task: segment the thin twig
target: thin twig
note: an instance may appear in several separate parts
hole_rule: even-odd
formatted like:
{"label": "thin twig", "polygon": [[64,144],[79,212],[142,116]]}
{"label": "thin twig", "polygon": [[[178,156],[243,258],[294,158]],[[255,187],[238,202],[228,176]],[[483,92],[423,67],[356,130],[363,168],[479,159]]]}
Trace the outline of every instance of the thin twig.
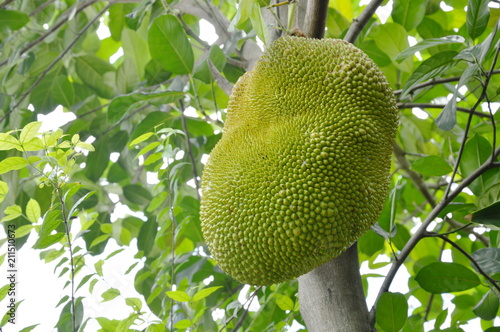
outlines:
{"label": "thin twig", "polygon": [[354,43],[365,26],[381,4],[382,4],[383,0],[372,0],[366,7],[358,18],[354,19],[354,20],[346,34],[344,40],[354,44]]}
{"label": "thin twig", "polygon": [[[429,214],[424,221],[409,240],[401,251],[398,259],[394,260],[388,273],[380,289],[375,304],[382,294],[388,291],[391,284],[397,272],[406,259],[417,244],[425,235],[428,226],[441,212],[451,202],[471,183],[489,169],[494,167],[494,164],[489,161],[484,163],[468,176],[445,198],[443,198]],[[375,322],[375,306],[373,306],[370,312],[370,321]],[[500,154],[500,148],[496,149],[495,154]]]}
{"label": "thin twig", "polygon": [[[430,108],[443,109],[446,105],[442,104],[420,103],[398,103],[397,106],[400,109],[404,109],[416,107],[417,108]],[[494,117],[490,114],[488,114],[477,111],[473,111],[472,113],[478,117],[491,119]],[[466,113],[471,113],[471,110],[467,108],[461,107],[460,107],[455,108],[459,111]]]}
{"label": "thin twig", "polygon": [[190,160],[191,163],[195,186],[198,200],[200,200],[201,199],[200,194],[200,186],[198,177],[198,173],[196,169],[196,162],[193,151],[191,146],[189,132],[187,127],[185,112],[184,102],[183,102],[181,98],[179,101],[179,105],[181,109],[181,117],[182,127],[186,138],[187,150]]}
{"label": "thin twig", "polygon": [[[19,56],[24,54],[33,47],[40,43],[57,30],[68,21],[68,17],[73,14],[73,8],[71,7],[64,12],[59,21],[43,34],[35,40],[29,43],[20,51]],[[90,0],[85,2],[81,3],[80,7],[77,8],[75,15],[79,13],[89,6],[99,1],[100,0]],[[0,63],[0,67],[8,63],[8,58]],[[110,5],[106,6],[109,7]]]}
{"label": "thin twig", "polygon": [[[470,128],[472,121],[473,112],[477,109],[487,94],[487,88],[491,78],[493,70],[495,66],[499,56],[500,46],[498,46],[489,73],[486,77],[481,95],[471,109],[463,136],[463,140],[459,150],[457,158],[449,184],[445,192],[444,197],[446,199],[448,195],[455,178],[461,159]],[[493,156],[492,154],[490,161],[493,161]]]}
{"label": "thin twig", "polygon": [[0,120],[0,124],[15,110],[19,107],[22,103],[40,83],[43,79],[49,72],[69,51],[76,43],[79,39],[90,27],[94,23],[108,10],[111,5],[109,4],[101,10],[93,19],[89,21],[75,37],[71,42],[52,62],[40,75],[30,88],[23,94],[15,105],[8,111],[5,114]]}
{"label": "thin twig", "polygon": [[244,308],[247,304],[250,305],[257,293],[262,287],[263,286],[258,286],[243,305],[242,304],[242,308],[240,309],[228,319],[225,323],[218,331],[218,332],[222,332],[224,328],[226,328],[229,323],[239,314],[240,310],[244,309]]}
{"label": "thin twig", "polygon": [[[440,84],[445,83],[455,82],[460,80],[460,76],[454,76],[456,77],[452,77],[440,79],[432,79],[426,82],[421,83],[417,85],[416,85],[410,90],[407,92],[409,93],[418,89],[424,88],[424,87],[436,85]],[[490,76],[494,74],[498,74],[500,73],[500,69],[496,69],[498,70],[494,70],[490,71]],[[393,92],[396,96],[401,94],[402,93],[402,89],[398,90],[393,91]]]}
{"label": "thin twig", "polygon": [[4,9],[7,5],[14,1],[15,0],[6,0],[6,1],[0,4],[0,9]]}

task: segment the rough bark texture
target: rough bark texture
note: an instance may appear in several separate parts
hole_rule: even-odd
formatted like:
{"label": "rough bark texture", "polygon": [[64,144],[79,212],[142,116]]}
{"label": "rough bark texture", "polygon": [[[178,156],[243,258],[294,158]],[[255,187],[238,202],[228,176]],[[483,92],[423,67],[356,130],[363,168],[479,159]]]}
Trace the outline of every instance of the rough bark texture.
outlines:
{"label": "rough bark texture", "polygon": [[360,276],[357,249],[356,243],[340,256],[332,260],[310,272],[298,278],[299,284],[299,292],[300,310],[309,332],[367,332],[371,331],[368,312]]}

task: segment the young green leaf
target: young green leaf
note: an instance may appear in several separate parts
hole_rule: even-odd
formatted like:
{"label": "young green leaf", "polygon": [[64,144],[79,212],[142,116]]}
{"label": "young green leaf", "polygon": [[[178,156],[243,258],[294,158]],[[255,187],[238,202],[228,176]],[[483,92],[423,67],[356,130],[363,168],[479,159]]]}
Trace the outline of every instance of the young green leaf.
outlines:
{"label": "young green leaf", "polygon": [[422,20],[425,14],[426,10],[426,0],[394,0],[393,7],[391,15],[394,21],[394,22],[398,23],[404,27],[408,31],[412,30],[418,26]]}
{"label": "young green leaf", "polygon": [[293,301],[289,296],[281,294],[277,294],[275,295],[276,299],[276,303],[280,309],[285,311],[288,310],[293,310],[294,306],[294,302]]}
{"label": "young green leaf", "polygon": [[15,205],[8,206],[4,211],[4,215],[5,215],[0,221],[0,223],[6,221],[12,220],[18,217],[22,214],[22,209],[19,205],[13,204]]}
{"label": "young green leaf", "polygon": [[458,53],[455,51],[445,51],[436,54],[422,62],[418,68],[411,74],[402,90],[402,98],[407,95],[409,91],[411,91],[413,87],[424,81],[437,77],[450,68],[454,66],[456,62],[454,58]]}
{"label": "young green leaf", "polygon": [[37,201],[36,200],[31,198],[28,202],[26,208],[26,213],[28,220],[32,223],[37,223],[39,219],[41,216],[41,210],[39,205]]}
{"label": "young green leaf", "polygon": [[187,302],[191,300],[191,297],[184,291],[168,291],[167,290],[166,295],[175,301],[180,302]]}
{"label": "young green leaf", "polygon": [[0,161],[0,174],[3,174],[8,172],[12,170],[18,170],[23,168],[29,165],[29,163],[27,159],[20,157],[10,157]]}
{"label": "young green leaf", "polygon": [[415,279],[423,289],[431,293],[437,294],[462,291],[475,287],[481,284],[477,275],[469,269],[460,264],[454,263],[435,262],[423,267],[418,273]]}
{"label": "young green leaf", "polygon": [[416,161],[411,164],[411,169],[416,171],[423,175],[432,176],[442,176],[448,174],[452,171],[452,168],[445,160],[438,156],[428,156],[416,160]]}
{"label": "young green leaf", "polygon": [[148,42],[150,51],[152,58],[160,62],[166,70],[176,74],[188,74],[192,72],[194,61],[194,54],[190,43],[182,27],[175,16],[171,15],[163,15],[154,19],[148,32]]}
{"label": "young green leaf", "polygon": [[4,133],[0,133],[0,151],[9,150],[13,149],[22,150],[20,142],[14,137],[11,135]]}
{"label": "young green leaf", "polygon": [[207,297],[214,292],[223,287],[221,286],[216,286],[214,287],[210,287],[202,289],[193,295],[192,302],[198,301]]}
{"label": "young green leaf", "polygon": [[385,332],[398,332],[405,325],[408,314],[408,305],[405,296],[400,293],[393,293],[387,292],[382,294],[376,305],[376,322]]}
{"label": "young green leaf", "polygon": [[65,234],[61,232],[59,233],[46,235],[44,236],[40,236],[37,240],[33,247],[35,249],[44,249],[54,244],[59,242],[65,235]]}
{"label": "young green leaf", "polygon": [[9,190],[9,187],[7,183],[3,181],[0,181],[0,203],[3,202],[3,201]]}
{"label": "young green leaf", "polygon": [[192,326],[192,322],[191,321],[187,319],[183,319],[174,324],[174,327],[178,329],[186,329]]}
{"label": "young green leaf", "polygon": [[458,35],[451,35],[444,37],[438,38],[434,38],[426,39],[420,42],[415,45],[408,48],[396,56],[394,60],[398,63],[400,63],[417,52],[419,52],[423,50],[434,46],[452,43],[458,43],[462,44],[466,41],[462,36]]}
{"label": "young green leaf", "polygon": [[114,288],[110,288],[103,293],[102,292],[101,297],[104,299],[100,302],[104,302],[112,300],[121,294],[119,290]]}

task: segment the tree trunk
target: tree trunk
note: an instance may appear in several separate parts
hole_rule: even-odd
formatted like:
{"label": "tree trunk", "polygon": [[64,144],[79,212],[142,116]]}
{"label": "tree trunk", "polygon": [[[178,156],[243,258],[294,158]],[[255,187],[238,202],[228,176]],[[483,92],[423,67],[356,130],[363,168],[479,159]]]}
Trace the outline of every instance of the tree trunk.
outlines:
{"label": "tree trunk", "polygon": [[357,244],[355,244],[343,254],[308,273],[298,278],[299,284],[299,293],[300,311],[309,331],[314,332],[367,332],[372,331],[369,321],[369,316],[359,271]]}

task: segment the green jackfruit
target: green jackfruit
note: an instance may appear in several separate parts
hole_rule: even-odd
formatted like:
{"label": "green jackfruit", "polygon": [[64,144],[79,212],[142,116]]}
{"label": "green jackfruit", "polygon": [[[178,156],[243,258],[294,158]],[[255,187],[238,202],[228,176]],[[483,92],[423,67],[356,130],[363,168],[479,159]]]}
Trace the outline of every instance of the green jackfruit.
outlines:
{"label": "green jackfruit", "polygon": [[240,282],[255,285],[267,285],[292,279],[308,272],[342,253],[377,221],[389,190],[389,172],[398,119],[396,104],[390,87],[380,70],[362,51],[342,40],[283,37],[272,44],[253,69],[241,77],[234,87],[227,109],[227,118],[222,137],[211,153],[203,173],[201,213],[202,229],[210,252],[223,270]]}

